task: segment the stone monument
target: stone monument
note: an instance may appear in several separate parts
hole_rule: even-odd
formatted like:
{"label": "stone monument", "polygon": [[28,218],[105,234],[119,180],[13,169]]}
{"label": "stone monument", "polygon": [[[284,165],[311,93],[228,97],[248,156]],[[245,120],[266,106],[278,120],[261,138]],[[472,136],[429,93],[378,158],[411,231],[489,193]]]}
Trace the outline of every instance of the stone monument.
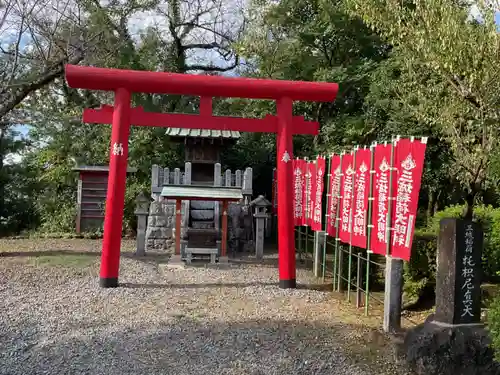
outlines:
{"label": "stone monument", "polygon": [[263,259],[264,249],[265,226],[266,220],[269,216],[269,213],[267,213],[267,209],[273,205],[269,202],[264,196],[260,195],[250,203],[250,207],[254,207],[254,215],[256,224],[255,227],[255,255],[257,259]]}
{"label": "stone monument", "polygon": [[400,353],[416,374],[424,375],[491,375],[500,373],[500,367],[495,361],[488,334],[481,321],[481,259],[483,244],[483,233],[480,225],[470,220],[458,219],[443,219],[440,224],[438,243],[436,286],[436,313],[428,317],[426,322],[413,328],[408,332],[400,349]]}
{"label": "stone monument", "polygon": [[136,255],[141,256],[145,256],[146,241],[146,237],[147,221],[149,210],[150,203],[151,199],[144,194],[145,193],[141,193],[137,196],[136,201],[135,215],[137,216],[137,226],[136,249]]}

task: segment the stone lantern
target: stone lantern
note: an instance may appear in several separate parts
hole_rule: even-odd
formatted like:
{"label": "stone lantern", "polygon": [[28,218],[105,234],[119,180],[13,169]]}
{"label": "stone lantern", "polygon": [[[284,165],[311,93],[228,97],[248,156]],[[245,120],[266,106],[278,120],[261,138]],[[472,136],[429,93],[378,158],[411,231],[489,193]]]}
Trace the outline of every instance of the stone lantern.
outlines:
{"label": "stone lantern", "polygon": [[260,195],[250,203],[250,207],[252,207],[254,211],[253,215],[256,221],[255,232],[255,253],[257,259],[263,259],[264,243],[265,223],[269,216],[268,209],[272,204],[264,196]]}
{"label": "stone lantern", "polygon": [[145,255],[146,236],[147,220],[151,199],[146,196],[142,191],[135,200],[136,204],[134,213],[137,217],[137,224],[136,251],[136,255],[143,256]]}

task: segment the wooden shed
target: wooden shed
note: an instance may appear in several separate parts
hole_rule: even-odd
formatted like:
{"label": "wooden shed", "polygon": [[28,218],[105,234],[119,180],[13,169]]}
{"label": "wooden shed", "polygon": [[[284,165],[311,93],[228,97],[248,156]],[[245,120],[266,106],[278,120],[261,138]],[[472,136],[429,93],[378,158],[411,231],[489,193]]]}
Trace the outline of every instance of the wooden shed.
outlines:
{"label": "wooden shed", "polygon": [[[80,166],[72,169],[80,174],[78,178],[77,201],[76,232],[78,233],[95,230],[102,227],[104,222],[104,211],[107,192],[109,166]],[[128,167],[126,173],[135,173],[138,169]]]}

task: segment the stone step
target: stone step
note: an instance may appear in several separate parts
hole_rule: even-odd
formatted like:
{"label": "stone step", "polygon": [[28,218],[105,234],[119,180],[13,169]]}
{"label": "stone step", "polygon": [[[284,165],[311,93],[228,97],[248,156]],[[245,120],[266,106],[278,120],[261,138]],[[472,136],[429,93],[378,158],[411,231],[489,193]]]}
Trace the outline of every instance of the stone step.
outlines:
{"label": "stone step", "polygon": [[188,245],[185,250],[187,252],[185,253],[198,254],[218,254],[218,250],[217,247],[210,247],[200,248],[192,247]]}
{"label": "stone step", "polygon": [[206,238],[199,238],[195,239],[188,239],[187,244],[188,247],[197,248],[205,248],[216,247],[217,245],[216,241],[214,238],[213,240]]}
{"label": "stone step", "polygon": [[191,225],[193,229],[214,229],[215,224],[214,223],[213,221],[192,221]]}

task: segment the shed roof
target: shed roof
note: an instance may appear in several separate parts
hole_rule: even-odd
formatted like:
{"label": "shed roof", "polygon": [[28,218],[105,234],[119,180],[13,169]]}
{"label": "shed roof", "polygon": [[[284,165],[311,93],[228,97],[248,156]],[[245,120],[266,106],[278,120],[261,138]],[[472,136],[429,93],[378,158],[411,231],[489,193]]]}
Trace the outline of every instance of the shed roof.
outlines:
{"label": "shed roof", "polygon": [[172,128],[167,128],[165,134],[170,136],[179,137],[190,137],[211,138],[234,139],[240,138],[240,132],[236,131],[224,130],[216,130],[196,129],[192,129],[180,128],[170,127]]}
{"label": "shed roof", "polygon": [[174,199],[181,198],[187,200],[204,200],[221,201],[219,200],[237,201],[243,199],[241,188],[231,187],[198,186],[196,185],[168,185],[163,187],[161,194],[162,197],[170,199]]}

